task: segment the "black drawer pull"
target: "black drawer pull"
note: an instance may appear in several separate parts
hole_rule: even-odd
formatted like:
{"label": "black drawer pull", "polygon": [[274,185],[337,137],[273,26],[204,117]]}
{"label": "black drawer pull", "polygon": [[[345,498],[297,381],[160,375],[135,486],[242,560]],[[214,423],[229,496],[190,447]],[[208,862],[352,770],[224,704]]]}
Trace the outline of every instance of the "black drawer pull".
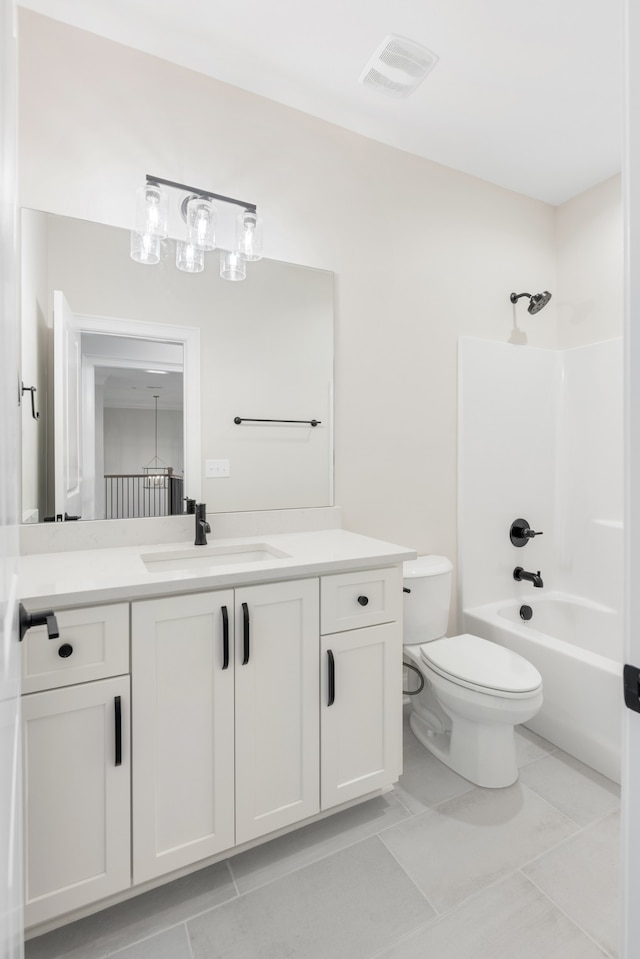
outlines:
{"label": "black drawer pull", "polygon": [[243,618],[243,656],[242,665],[246,665],[249,661],[250,655],[250,623],[249,612],[247,603],[242,602]]}
{"label": "black drawer pull", "polygon": [[363,607],[368,605],[369,601],[368,597],[364,595],[358,596],[357,602]]}
{"label": "black drawer pull", "polygon": [[58,653],[59,657],[63,658],[67,658],[71,656],[73,652],[73,648],[71,644],[67,643],[63,643],[58,649]]}
{"label": "black drawer pull", "polygon": [[223,662],[222,669],[225,670],[229,667],[229,623],[227,605],[221,607],[223,627]]}
{"label": "black drawer pull", "polygon": [[121,701],[121,696],[116,696],[114,699],[115,736],[115,766],[120,766],[122,763],[122,724]]}
{"label": "black drawer pull", "polygon": [[327,706],[332,706],[335,701],[335,659],[332,650],[327,650],[328,664],[328,697]]}

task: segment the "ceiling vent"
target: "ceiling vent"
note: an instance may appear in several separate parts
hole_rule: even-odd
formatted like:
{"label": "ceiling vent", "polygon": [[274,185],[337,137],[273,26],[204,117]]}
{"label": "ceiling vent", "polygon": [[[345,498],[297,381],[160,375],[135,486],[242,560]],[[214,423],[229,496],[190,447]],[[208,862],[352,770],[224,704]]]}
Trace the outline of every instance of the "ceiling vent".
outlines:
{"label": "ceiling vent", "polygon": [[438,56],[423,46],[411,40],[395,35],[388,35],[382,42],[366,65],[359,78],[359,82],[384,94],[397,98],[406,97],[413,92],[438,61]]}

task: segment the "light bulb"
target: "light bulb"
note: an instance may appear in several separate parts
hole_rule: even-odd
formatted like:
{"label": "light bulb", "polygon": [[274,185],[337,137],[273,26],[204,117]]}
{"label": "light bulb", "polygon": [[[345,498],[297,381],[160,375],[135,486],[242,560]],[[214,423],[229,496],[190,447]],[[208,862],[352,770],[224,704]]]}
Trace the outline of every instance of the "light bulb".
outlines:
{"label": "light bulb", "polygon": [[210,251],[215,249],[215,237],[216,211],[209,199],[195,196],[188,199],[186,206],[186,217],[188,229],[188,242],[198,249],[204,251]]}
{"label": "light bulb", "polygon": [[242,259],[249,261],[254,261],[262,259],[262,222],[258,217],[256,211],[244,210],[237,218],[236,230],[237,248]]}
{"label": "light bulb", "polygon": [[131,231],[130,250],[130,257],[137,262],[148,265],[154,265],[160,262],[160,237],[146,233],[139,233],[135,231]]}
{"label": "light bulb", "polygon": [[246,266],[244,261],[238,251],[221,251],[220,258],[220,274],[221,278],[233,281],[240,281],[245,279],[246,275]]}
{"label": "light bulb", "polygon": [[203,250],[196,248],[191,242],[177,241],[176,246],[176,264],[177,268],[184,272],[193,273],[197,273],[204,270],[204,255]]}
{"label": "light bulb", "polygon": [[135,228],[136,232],[162,238],[168,237],[168,205],[166,193],[158,184],[148,183],[138,189],[137,194]]}

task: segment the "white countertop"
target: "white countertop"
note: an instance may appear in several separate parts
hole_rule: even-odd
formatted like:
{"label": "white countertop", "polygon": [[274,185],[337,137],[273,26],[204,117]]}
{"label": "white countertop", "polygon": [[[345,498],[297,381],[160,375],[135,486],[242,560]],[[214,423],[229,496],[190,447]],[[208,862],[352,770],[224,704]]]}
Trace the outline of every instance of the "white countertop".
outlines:
{"label": "white countertop", "polygon": [[199,557],[198,548],[193,548],[193,540],[164,544],[32,554],[21,557],[19,571],[19,598],[29,610],[47,607],[57,608],[133,599],[341,572],[350,569],[383,567],[416,558],[414,550],[339,529],[262,535],[222,539],[208,537],[209,546],[231,551],[251,545],[269,547],[285,553],[286,557],[250,562],[235,562],[208,568],[148,571],[143,559],[158,554],[178,554],[190,549]]}

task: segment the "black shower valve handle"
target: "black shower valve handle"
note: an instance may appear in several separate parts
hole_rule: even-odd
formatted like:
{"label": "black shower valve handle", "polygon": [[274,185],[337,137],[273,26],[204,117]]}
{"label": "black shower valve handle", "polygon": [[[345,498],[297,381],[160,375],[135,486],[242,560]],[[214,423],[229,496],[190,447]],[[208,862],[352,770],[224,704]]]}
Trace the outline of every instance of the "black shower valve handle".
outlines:
{"label": "black shower valve handle", "polygon": [[543,531],[534,531],[530,526],[527,520],[522,518],[517,518],[512,524],[510,530],[510,540],[513,545],[519,547],[525,546],[529,540],[539,535],[543,535]]}

